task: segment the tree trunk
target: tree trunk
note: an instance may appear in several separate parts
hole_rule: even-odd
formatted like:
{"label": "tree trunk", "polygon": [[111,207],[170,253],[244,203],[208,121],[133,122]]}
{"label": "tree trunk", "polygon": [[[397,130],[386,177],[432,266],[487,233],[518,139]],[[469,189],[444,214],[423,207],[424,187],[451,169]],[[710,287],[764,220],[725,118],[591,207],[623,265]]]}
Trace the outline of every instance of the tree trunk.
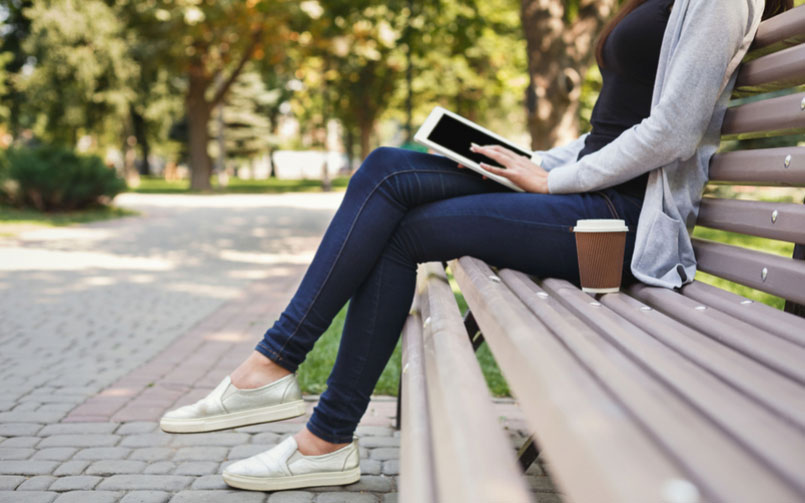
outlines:
{"label": "tree trunk", "polygon": [[370,152],[370,137],[372,132],[373,126],[372,122],[367,121],[360,124],[360,146],[361,160],[365,160],[368,156]]}
{"label": "tree trunk", "polygon": [[205,97],[205,92],[210,82],[203,74],[203,69],[191,68],[189,74],[188,91],[186,103],[188,122],[189,159],[191,175],[190,189],[195,190],[211,190],[212,162],[208,151],[209,137],[208,127],[212,109]]}
{"label": "tree trunk", "polygon": [[139,173],[142,175],[150,175],[150,170],[149,158],[150,154],[150,145],[147,136],[147,124],[145,118],[139,113],[134,105],[130,103],[130,112],[131,122],[133,129],[133,133],[140,148],[142,160],[139,166]]}
{"label": "tree trunk", "polygon": [[594,60],[594,48],[595,38],[617,5],[617,0],[579,0],[578,14],[572,22],[566,20],[566,0],[521,0],[521,17],[526,38],[530,85],[526,90],[525,102],[528,126],[534,149],[546,149],[575,139],[579,133],[578,111],[582,85],[585,73]]}

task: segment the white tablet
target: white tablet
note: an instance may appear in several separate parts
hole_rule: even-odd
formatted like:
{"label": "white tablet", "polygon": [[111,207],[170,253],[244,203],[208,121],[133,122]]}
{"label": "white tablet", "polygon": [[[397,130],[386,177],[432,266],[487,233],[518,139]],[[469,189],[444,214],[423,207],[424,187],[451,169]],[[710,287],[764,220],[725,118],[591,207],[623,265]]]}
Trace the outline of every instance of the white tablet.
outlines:
{"label": "white tablet", "polygon": [[475,153],[470,151],[471,142],[482,146],[495,144],[503,146],[534,161],[531,152],[482,127],[463,117],[437,106],[429,115],[414,137],[415,141],[493,180],[517,191],[523,192],[523,190],[504,177],[490,173],[480,166],[481,162],[503,168],[499,163],[481,154]]}

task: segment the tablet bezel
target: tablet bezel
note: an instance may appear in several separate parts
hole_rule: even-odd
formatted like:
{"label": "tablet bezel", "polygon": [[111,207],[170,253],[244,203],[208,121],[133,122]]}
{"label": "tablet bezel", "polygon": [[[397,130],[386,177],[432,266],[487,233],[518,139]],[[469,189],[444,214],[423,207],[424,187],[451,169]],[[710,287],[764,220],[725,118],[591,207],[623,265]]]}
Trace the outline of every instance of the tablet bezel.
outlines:
{"label": "tablet bezel", "polygon": [[516,191],[523,192],[525,191],[516,185],[508,179],[502,176],[494,174],[486,170],[473,160],[428,139],[429,135],[444,115],[449,116],[477,130],[494,138],[517,153],[523,153],[530,157],[531,152],[517,145],[495,133],[461,116],[436,105],[417,132],[414,137],[415,141],[483,175]]}

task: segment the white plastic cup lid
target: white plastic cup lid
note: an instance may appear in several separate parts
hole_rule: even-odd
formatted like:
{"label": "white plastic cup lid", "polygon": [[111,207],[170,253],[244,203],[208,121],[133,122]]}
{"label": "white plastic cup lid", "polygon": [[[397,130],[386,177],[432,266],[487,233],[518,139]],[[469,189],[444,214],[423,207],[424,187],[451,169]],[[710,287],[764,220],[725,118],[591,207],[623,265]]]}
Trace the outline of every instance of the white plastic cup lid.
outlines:
{"label": "white plastic cup lid", "polygon": [[583,220],[577,220],[577,224],[574,228],[574,232],[598,232],[628,232],[628,228],[626,225],[624,220],[614,219],[585,219]]}

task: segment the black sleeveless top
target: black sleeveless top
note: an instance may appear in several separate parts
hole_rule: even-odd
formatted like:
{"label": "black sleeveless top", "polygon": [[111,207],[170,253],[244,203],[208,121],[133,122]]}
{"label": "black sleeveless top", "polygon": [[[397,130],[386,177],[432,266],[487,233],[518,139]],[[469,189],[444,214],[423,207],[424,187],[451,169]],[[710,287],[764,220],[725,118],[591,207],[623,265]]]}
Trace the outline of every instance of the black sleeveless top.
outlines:
{"label": "black sleeveless top", "polygon": [[[591,115],[592,129],[578,158],[579,159],[602,148],[625,131],[649,116],[661,45],[673,0],[647,0],[624,18],[609,35],[603,48],[602,88]],[[643,199],[648,177],[647,173],[612,188],[620,192]]]}

